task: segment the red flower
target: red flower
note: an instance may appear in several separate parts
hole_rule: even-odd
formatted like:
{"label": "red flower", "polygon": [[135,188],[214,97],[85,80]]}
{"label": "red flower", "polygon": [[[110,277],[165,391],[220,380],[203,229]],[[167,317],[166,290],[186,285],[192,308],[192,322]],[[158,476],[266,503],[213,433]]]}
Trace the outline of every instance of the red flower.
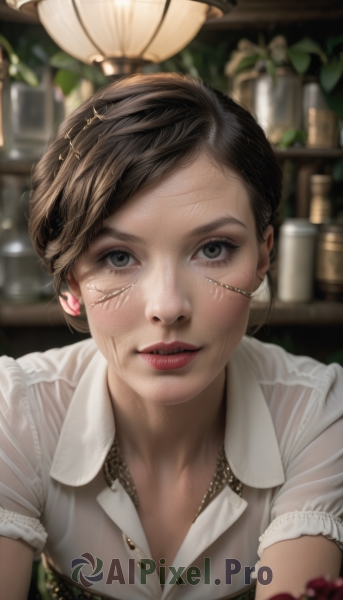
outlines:
{"label": "red flower", "polygon": [[305,593],[301,595],[298,599],[287,593],[281,593],[273,596],[268,600],[343,600],[343,578],[339,578],[331,582],[322,577],[310,581],[306,584]]}

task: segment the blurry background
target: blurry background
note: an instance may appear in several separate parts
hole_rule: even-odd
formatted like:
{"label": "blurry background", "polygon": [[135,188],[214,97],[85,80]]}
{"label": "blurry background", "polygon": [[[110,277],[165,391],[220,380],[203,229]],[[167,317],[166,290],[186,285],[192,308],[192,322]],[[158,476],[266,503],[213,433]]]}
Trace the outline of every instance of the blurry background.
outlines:
{"label": "blurry background", "polygon": [[[276,292],[276,301],[268,322],[255,336],[264,341],[279,344],[295,354],[306,354],[325,362],[343,362],[343,2],[336,0],[238,0],[237,6],[223,17],[208,19],[194,39],[177,54],[159,63],[146,63],[142,71],[178,71],[202,78],[238,101],[254,114],[265,131],[281,161],[284,174],[284,186],[280,217],[282,226],[277,234],[272,274]],[[33,252],[27,233],[27,224],[31,170],[63,118],[95,90],[113,79],[113,75],[105,76],[99,67],[84,63],[63,51],[50,37],[36,16],[22,15],[0,0],[0,43],[3,66],[0,70],[2,93],[3,143],[0,152],[0,353],[16,357],[30,352],[73,343],[87,336],[69,330],[64,321],[62,311],[56,301],[50,277],[44,273]],[[268,295],[262,288],[252,304],[251,320],[254,324],[264,314]]]}

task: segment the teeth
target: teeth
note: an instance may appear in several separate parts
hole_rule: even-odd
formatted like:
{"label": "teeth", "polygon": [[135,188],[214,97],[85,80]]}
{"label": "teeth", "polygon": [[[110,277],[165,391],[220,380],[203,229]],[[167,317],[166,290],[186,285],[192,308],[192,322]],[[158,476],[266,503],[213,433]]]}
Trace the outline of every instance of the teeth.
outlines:
{"label": "teeth", "polygon": [[185,349],[177,349],[179,350],[171,351],[162,351],[164,350],[156,351],[156,350],[151,352],[152,354],[156,354],[165,355],[178,353],[188,351]]}

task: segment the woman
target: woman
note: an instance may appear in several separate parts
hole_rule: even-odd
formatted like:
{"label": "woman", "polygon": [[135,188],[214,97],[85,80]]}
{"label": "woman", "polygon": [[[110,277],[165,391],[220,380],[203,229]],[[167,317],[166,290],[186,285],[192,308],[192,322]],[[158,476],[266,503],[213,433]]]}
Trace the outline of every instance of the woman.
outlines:
{"label": "woman", "polygon": [[91,339],[43,353],[32,353],[17,360],[1,358],[1,461],[0,514],[1,584],[6,600],[21,600],[26,597],[33,556],[43,552],[52,598],[183,599],[213,600],[233,596],[252,598],[263,600],[281,591],[299,594],[308,580],[321,574],[333,579],[339,574],[343,545],[342,502],[343,440],[342,368],[336,364],[325,366],[310,358],[292,356],[280,348],[246,336],[251,299],[268,273],[281,186],[280,167],[261,129],[244,109],[203,83],[174,73],[128,77],[104,88],[71,115],[34,172],[29,228],[38,254],[54,275],[56,289],[70,325],[83,332],[88,322]]}

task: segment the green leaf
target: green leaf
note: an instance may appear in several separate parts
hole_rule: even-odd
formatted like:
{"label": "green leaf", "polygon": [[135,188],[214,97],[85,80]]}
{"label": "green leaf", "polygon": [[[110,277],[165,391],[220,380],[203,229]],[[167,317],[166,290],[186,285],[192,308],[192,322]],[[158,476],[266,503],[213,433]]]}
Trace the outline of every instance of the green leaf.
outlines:
{"label": "green leaf", "polygon": [[55,84],[60,86],[64,95],[67,96],[76,88],[79,83],[80,79],[79,75],[70,71],[64,69],[60,69],[57,73],[54,79]]}
{"label": "green leaf", "polygon": [[321,59],[324,63],[328,60],[325,54],[322,50],[320,46],[313,40],[311,38],[305,37],[304,39],[290,46],[289,50],[305,53],[312,54],[316,54],[320,56]]}
{"label": "green leaf", "polygon": [[327,41],[326,45],[328,54],[331,55],[333,54],[333,51],[336,46],[342,44],[343,42],[343,35],[336,37],[330,37]]}
{"label": "green leaf", "polygon": [[311,59],[310,54],[294,48],[295,47],[290,47],[287,51],[288,57],[293,67],[298,74],[304,74],[307,70],[310,64]]}
{"label": "green leaf", "polygon": [[289,147],[290,146],[295,142],[296,136],[296,130],[294,129],[288,129],[284,134],[282,138],[280,143],[280,147],[285,148]]}
{"label": "green leaf", "polygon": [[336,86],[332,92],[328,93],[322,88],[323,93],[327,104],[330,110],[331,110],[341,119],[343,119],[343,78],[341,78]]}
{"label": "green leaf", "polygon": [[34,44],[31,49],[32,54],[39,60],[44,64],[48,64],[49,62],[49,56],[47,52],[42,46],[38,44]]}
{"label": "green leaf", "polygon": [[288,129],[284,134],[282,138],[279,146],[281,149],[285,149],[295,144],[295,143],[299,143],[303,145],[305,145],[307,137],[307,133],[305,131],[301,130],[293,129]]}
{"label": "green leaf", "polygon": [[334,182],[342,182],[343,180],[343,158],[340,158],[333,166],[332,174]]}
{"label": "green leaf", "polygon": [[277,81],[276,76],[276,70],[273,61],[269,60],[267,60],[266,63],[266,68],[268,73],[271,77],[274,85],[275,86]]}
{"label": "green leaf", "polygon": [[81,73],[80,64],[82,64],[78,60],[72,57],[68,54],[62,51],[60,51],[53,55],[50,59],[50,65],[56,68],[70,71],[78,74],[79,76]]}
{"label": "green leaf", "polygon": [[199,77],[199,73],[194,65],[193,56],[189,50],[185,49],[181,51],[181,56],[183,60],[186,69],[189,74],[193,77]]}
{"label": "green leaf", "polygon": [[99,87],[107,84],[108,80],[99,67],[86,64],[81,64],[81,77],[91,82],[94,86]]}
{"label": "green leaf", "polygon": [[12,77],[17,77],[18,72],[17,65],[11,64],[9,66],[9,75]]}
{"label": "green leaf", "polygon": [[339,58],[334,58],[329,62],[321,66],[320,73],[320,81],[321,85],[326,92],[330,93],[334,89],[341,77],[343,73],[343,54],[341,53]]}
{"label": "green leaf", "polygon": [[16,66],[17,68],[17,73],[24,82],[33,87],[38,87],[39,83],[38,79],[34,72],[21,61],[20,60]]}
{"label": "green leaf", "polygon": [[2,35],[0,35],[0,45],[4,47],[6,50],[10,58],[14,53],[14,51],[11,45],[6,38]]}
{"label": "green leaf", "polygon": [[33,70],[28,67],[24,62],[20,60],[18,56],[14,51],[11,45],[4,36],[0,35],[0,43],[6,50],[9,56],[10,60],[9,72],[10,76],[18,80],[21,80],[31,86],[36,87],[40,84],[37,77]]}
{"label": "green leaf", "polygon": [[246,69],[250,69],[254,67],[256,63],[261,57],[260,55],[256,53],[245,57],[241,60],[236,69],[236,73],[238,73]]}

